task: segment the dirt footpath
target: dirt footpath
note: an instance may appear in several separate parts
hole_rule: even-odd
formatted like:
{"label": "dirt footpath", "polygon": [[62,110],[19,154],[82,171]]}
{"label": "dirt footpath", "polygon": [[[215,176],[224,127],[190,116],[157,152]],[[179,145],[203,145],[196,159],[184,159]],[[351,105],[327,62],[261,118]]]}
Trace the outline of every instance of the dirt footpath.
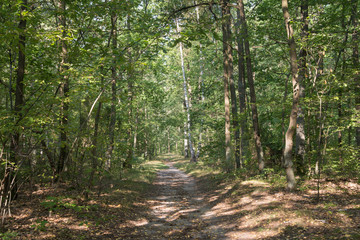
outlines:
{"label": "dirt footpath", "polygon": [[172,162],[165,163],[170,168],[159,171],[157,178],[145,204],[151,209],[141,218],[135,221],[129,221],[126,229],[133,228],[133,232],[127,231],[130,236],[122,235],[127,239],[226,239],[221,228],[212,226],[211,218],[214,214],[209,208],[202,194],[198,192],[195,180],[180,170],[174,167]]}
{"label": "dirt footpath", "polygon": [[[356,207],[359,202],[356,191],[346,198],[352,201],[352,205],[341,204],[336,194],[329,195],[323,204],[314,204],[313,199],[313,194],[304,192],[292,193],[281,191],[275,191],[267,183],[255,180],[240,182],[232,184],[227,183],[216,186],[209,186],[210,182],[206,180],[198,181],[173,166],[173,162],[167,162],[168,169],[163,169],[158,172],[157,178],[143,203],[143,209],[135,220],[128,220],[118,229],[121,233],[117,234],[118,239],[228,239],[234,239],[238,240],[245,239],[358,239],[359,229],[359,211]],[[345,201],[344,195],[340,197]]]}

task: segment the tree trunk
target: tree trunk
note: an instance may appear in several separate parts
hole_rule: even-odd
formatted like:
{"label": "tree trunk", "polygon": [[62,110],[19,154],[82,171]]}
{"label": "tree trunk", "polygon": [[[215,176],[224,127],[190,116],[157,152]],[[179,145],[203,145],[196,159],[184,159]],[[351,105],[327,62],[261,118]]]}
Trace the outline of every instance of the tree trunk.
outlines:
{"label": "tree trunk", "polygon": [[[185,158],[189,158],[189,148],[188,139],[187,128],[187,124],[185,120],[184,125],[184,156]],[[185,111],[186,107],[185,102],[184,100],[184,112],[186,112],[186,109]]]}
{"label": "tree trunk", "polygon": [[[199,101],[202,107],[204,104],[205,99],[204,94],[204,82],[203,78],[204,68],[204,59],[202,49],[202,45],[203,44],[199,43],[200,51],[200,67],[199,82],[199,86],[200,92]],[[202,137],[203,125],[204,119],[202,115],[200,122],[199,137],[197,151],[196,156],[197,160],[200,156],[201,147],[202,141]],[[199,20],[199,12],[198,7],[196,7],[197,21],[198,25],[200,23]]]}
{"label": "tree trunk", "polygon": [[[133,71],[132,55],[131,48],[128,48],[128,61],[129,65],[127,69],[127,73],[128,77],[127,81],[128,93],[128,99],[127,97],[128,105],[128,121],[127,138],[128,142],[127,143],[127,156],[123,165],[124,168],[132,168],[133,152],[133,141],[134,137],[132,120],[133,116],[133,105],[134,95],[133,91],[134,91],[133,87],[134,69]],[[128,31],[131,31],[130,24],[130,17],[128,14],[127,19],[127,27]],[[130,43],[131,39],[129,39]]]}
{"label": "tree trunk", "polygon": [[18,27],[19,31],[18,54],[18,63],[16,83],[15,98],[15,103],[14,110],[15,118],[14,133],[12,133],[10,141],[10,160],[5,166],[5,172],[3,180],[3,185],[2,187],[0,208],[2,217],[2,225],[4,222],[4,218],[6,215],[10,215],[10,206],[11,200],[15,199],[17,195],[17,181],[15,172],[20,158],[19,159],[22,143],[21,145],[20,131],[17,126],[23,117],[22,110],[25,102],[24,99],[24,90],[25,62],[26,64],[25,46],[26,38],[25,33],[27,22],[24,16],[24,13],[27,9],[28,0],[24,0],[22,5],[20,9],[20,19]]}
{"label": "tree trunk", "polygon": [[[231,103],[232,121],[232,125],[234,130],[235,146],[235,162],[237,167],[240,163],[240,137],[238,119],[237,105],[236,94],[235,85],[233,75],[233,64],[232,45],[231,20],[229,17],[226,24],[228,29],[226,29],[227,33],[227,41],[226,52],[228,59],[228,72],[230,89]],[[229,16],[230,14],[230,9],[229,11]]]}
{"label": "tree trunk", "polygon": [[60,24],[62,33],[62,38],[60,39],[61,45],[61,60],[60,67],[59,71],[62,78],[61,85],[59,91],[61,97],[60,116],[60,151],[57,169],[57,179],[64,169],[65,162],[67,159],[69,154],[68,139],[67,128],[68,124],[68,120],[69,112],[68,114],[69,104],[69,99],[68,101],[69,93],[69,77],[68,68],[69,70],[68,61],[68,54],[67,39],[66,41],[67,35],[67,23],[65,14],[66,10],[66,0],[62,0],[58,2],[58,7],[60,12],[59,19]]}
{"label": "tree trunk", "polygon": [[306,59],[307,53],[306,44],[308,36],[308,0],[302,0],[301,5],[301,17],[303,26],[302,27],[301,36],[302,46],[300,50],[299,57],[299,74],[298,78],[299,90],[299,105],[297,117],[296,142],[295,140],[296,146],[296,152],[298,163],[298,171],[301,175],[305,175],[305,129],[304,112],[302,108],[303,101],[305,97],[305,84],[304,82],[306,78],[306,70],[307,72]]}
{"label": "tree trunk", "polygon": [[357,0],[353,0],[351,1],[352,7],[352,21],[353,29],[352,37],[353,53],[352,57],[353,65],[356,71],[354,78],[355,108],[355,119],[357,119],[356,136],[356,143],[359,148],[360,146],[360,113],[360,81],[359,68],[360,64],[359,59],[359,34],[357,29],[358,27],[358,2]]}
{"label": "tree trunk", "polygon": [[[98,105],[98,106],[95,117],[94,130],[92,142],[92,169],[90,175],[89,183],[89,187],[90,189],[93,185],[93,181],[96,171],[99,164],[98,163],[98,131],[100,122],[100,118],[101,114],[102,102],[100,98]],[[104,79],[103,75],[101,78],[101,85],[103,85]],[[101,71],[102,73],[103,71],[103,66],[100,67]]]}
{"label": "tree trunk", "polygon": [[229,85],[231,77],[232,54],[231,53],[231,44],[230,23],[231,25],[230,15],[229,0],[222,0],[221,3],[222,15],[223,19],[222,23],[223,43],[223,57],[224,59],[223,64],[224,72],[223,76],[224,88],[224,95],[225,117],[225,158],[226,170],[230,172],[231,158],[231,146],[230,123],[230,112]]}
{"label": "tree trunk", "polygon": [[138,132],[139,120],[138,113],[139,115],[139,110],[137,107],[137,110],[135,114],[136,115],[135,118],[135,127],[134,132],[133,147],[133,155],[136,156],[137,143],[138,139],[137,138]]}
{"label": "tree trunk", "polygon": [[[187,86],[186,79],[185,70],[183,53],[183,49],[182,42],[180,42],[179,47],[181,60],[181,64],[183,76],[183,80],[184,98],[184,102],[186,110],[187,117],[187,121],[186,126],[187,124],[188,142],[191,157],[190,161],[193,162],[197,162],[195,152],[192,145],[191,134],[191,123],[190,110],[189,103]],[[177,32],[180,33],[180,30],[178,20],[176,19]]]}
{"label": "tree trunk", "polygon": [[284,166],[286,170],[287,178],[287,187],[290,191],[295,188],[295,178],[292,166],[293,166],[293,158],[292,154],[293,144],[293,138],[295,134],[296,128],[296,123],[298,110],[299,96],[298,71],[296,49],[296,45],[291,24],[289,23],[291,22],[290,15],[288,11],[288,0],[282,0],[282,7],[288,39],[289,50],[290,58],[290,63],[292,80],[293,92],[293,100],[292,109],[291,109],[289,126],[285,135],[284,163]]}
{"label": "tree trunk", "polygon": [[247,78],[250,91],[250,100],[252,113],[252,117],[254,132],[255,147],[256,147],[258,162],[258,167],[261,172],[264,168],[264,155],[261,141],[260,132],[256,102],[256,96],[254,84],[252,65],[251,60],[250,45],[249,45],[247,25],[244,7],[243,0],[238,0],[239,9],[240,13],[240,17],[242,26],[241,27],[244,41],[246,58]]}
{"label": "tree trunk", "polygon": [[109,142],[107,150],[105,155],[106,157],[105,168],[106,170],[110,170],[111,166],[112,155],[114,148],[114,136],[116,120],[116,96],[117,92],[116,89],[117,81],[118,77],[116,68],[117,66],[116,54],[117,46],[117,16],[115,12],[113,10],[111,17],[111,25],[112,47],[112,58],[113,58],[112,62],[111,71],[111,107],[110,111],[109,134]]}
{"label": "tree trunk", "polygon": [[241,27],[242,26],[240,14],[240,10],[237,8],[237,34],[238,56],[238,69],[239,73],[238,78],[238,92],[239,96],[240,114],[240,132],[241,136],[240,149],[239,148],[240,154],[240,158],[238,162],[236,162],[236,168],[242,168],[245,160],[247,150],[249,145],[248,140],[248,129],[246,111],[246,96],[245,73],[244,49],[243,37],[242,39],[243,33]]}

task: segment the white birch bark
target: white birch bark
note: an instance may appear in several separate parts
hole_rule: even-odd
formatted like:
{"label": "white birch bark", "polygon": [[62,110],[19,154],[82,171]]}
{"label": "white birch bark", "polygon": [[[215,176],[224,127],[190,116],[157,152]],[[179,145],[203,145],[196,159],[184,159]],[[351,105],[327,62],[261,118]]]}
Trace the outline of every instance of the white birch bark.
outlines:
{"label": "white birch bark", "polygon": [[[186,80],[186,76],[184,63],[183,50],[182,42],[180,42],[179,47],[180,55],[181,59],[181,63],[183,78],[184,99],[185,107],[186,108],[187,120],[186,124],[187,126],[188,140],[188,144],[191,156],[191,162],[196,162],[196,159],[195,152],[192,145],[191,136],[191,128],[190,124],[191,122],[190,115],[190,111],[188,95]],[[176,25],[177,31],[179,34],[180,30],[178,21],[176,18]]]}

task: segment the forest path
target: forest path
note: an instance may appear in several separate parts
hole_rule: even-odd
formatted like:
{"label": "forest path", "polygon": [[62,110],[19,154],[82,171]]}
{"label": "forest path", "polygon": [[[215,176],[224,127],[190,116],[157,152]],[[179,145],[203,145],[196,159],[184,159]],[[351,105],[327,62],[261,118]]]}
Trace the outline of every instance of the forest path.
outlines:
{"label": "forest path", "polygon": [[122,233],[122,239],[230,239],[225,236],[225,231],[222,226],[221,220],[216,217],[216,213],[212,208],[215,204],[217,198],[213,198],[211,203],[202,191],[200,191],[194,178],[188,175],[175,167],[173,162],[166,162],[168,169],[163,169],[158,172],[157,177],[153,184],[153,188],[146,198],[145,204],[149,210],[140,218],[135,221],[128,221],[126,233]]}
{"label": "forest path", "polygon": [[[339,191],[329,196],[322,206],[314,202],[316,191],[310,189],[306,192],[288,192],[273,188],[270,184],[263,181],[253,180],[242,181],[234,179],[225,182],[220,176],[219,180],[216,174],[209,173],[205,175],[197,174],[195,178],[176,168],[175,163],[181,165],[187,160],[174,156],[166,155],[162,160],[168,168],[159,170],[156,179],[142,196],[142,200],[133,211],[133,218],[127,220],[116,230],[118,239],[147,239],[151,240],[180,239],[209,239],[224,240],[263,239],[269,240],[282,239],[359,239],[359,191],[356,190],[358,185],[352,182],[347,183],[349,193],[345,199],[344,194]],[[194,168],[192,172],[198,171]],[[331,200],[331,205],[327,204]],[[335,189],[336,185],[331,188]]]}

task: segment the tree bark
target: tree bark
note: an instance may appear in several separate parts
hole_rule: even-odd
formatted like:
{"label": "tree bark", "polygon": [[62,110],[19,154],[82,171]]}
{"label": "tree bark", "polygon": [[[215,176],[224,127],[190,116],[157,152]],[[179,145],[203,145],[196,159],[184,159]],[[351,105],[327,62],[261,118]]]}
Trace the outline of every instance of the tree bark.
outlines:
{"label": "tree bark", "polygon": [[62,32],[62,38],[60,39],[61,47],[61,60],[60,67],[59,71],[62,79],[61,84],[59,91],[61,97],[60,118],[60,151],[57,169],[57,179],[64,169],[65,162],[68,157],[69,153],[68,140],[67,128],[68,124],[69,95],[69,76],[67,72],[69,68],[68,63],[69,65],[68,56],[68,48],[66,39],[67,37],[67,23],[65,14],[66,10],[66,0],[60,0],[58,3],[58,7],[60,11],[59,19],[60,25]]}
{"label": "tree bark", "polygon": [[237,8],[237,34],[238,56],[238,72],[239,70],[238,79],[238,92],[239,96],[240,116],[240,132],[241,136],[240,149],[239,148],[240,154],[240,158],[238,162],[236,162],[236,168],[242,168],[245,160],[247,150],[249,145],[248,140],[248,129],[246,111],[246,96],[245,73],[244,49],[243,37],[242,39],[243,33],[241,27],[242,26],[240,14],[240,10]]}
{"label": "tree bark", "polygon": [[[185,158],[189,158],[189,149],[188,138],[187,127],[187,123],[185,120],[184,125],[184,156]],[[186,112],[186,108],[185,101],[184,102],[184,112]]]}
{"label": "tree bark", "polygon": [[231,77],[232,58],[231,49],[231,44],[230,23],[231,25],[230,15],[229,0],[221,0],[222,17],[223,19],[222,23],[223,43],[223,57],[224,59],[223,64],[224,74],[223,72],[224,92],[225,119],[225,159],[226,169],[229,173],[231,162],[231,146],[230,123],[230,108],[229,89],[229,85]]}
{"label": "tree bark", "polygon": [[[127,143],[127,156],[123,165],[124,168],[132,168],[133,152],[133,148],[134,134],[132,121],[133,117],[133,110],[134,90],[133,83],[134,73],[133,66],[132,53],[132,49],[129,47],[127,51],[128,53],[128,63],[127,72],[128,80],[127,78],[128,95],[127,99],[128,103],[127,105],[128,109],[128,119],[127,138],[128,142]],[[127,28],[130,33],[131,30],[130,19],[130,15],[128,15],[127,18]],[[129,43],[131,40],[129,35],[129,37]]]}
{"label": "tree bark", "polygon": [[111,31],[112,41],[111,39],[112,45],[112,55],[113,61],[112,59],[111,74],[111,106],[110,110],[109,135],[109,142],[105,156],[106,156],[105,169],[109,171],[111,167],[112,156],[114,148],[114,136],[116,120],[116,109],[117,101],[116,103],[117,98],[116,97],[117,93],[116,88],[118,76],[116,68],[117,66],[116,53],[117,55],[117,16],[115,11],[112,11],[111,18]]}
{"label": "tree bark", "polygon": [[[183,76],[183,82],[184,98],[184,102],[186,110],[187,117],[187,121],[186,123],[187,127],[186,127],[188,135],[188,144],[190,152],[191,157],[190,161],[192,162],[196,162],[197,161],[194,149],[192,144],[191,135],[191,120],[189,103],[187,86],[186,79],[185,68],[184,64],[183,47],[182,42],[180,42],[179,47],[181,60],[181,64]],[[180,29],[179,24],[177,19],[175,20],[176,22],[177,32],[180,33]]]}
{"label": "tree bark", "polygon": [[[203,78],[204,70],[204,58],[202,50],[202,45],[203,44],[199,43],[200,51],[200,67],[199,82],[199,86],[200,92],[199,101],[202,107],[204,104],[205,99],[204,94],[204,82]],[[202,143],[202,139],[203,125],[204,119],[202,116],[200,122],[199,137],[197,151],[196,156],[197,160],[200,156],[201,149]],[[196,7],[197,21],[198,25],[200,23],[199,20],[199,11],[198,7]]]}
{"label": "tree bark", "polygon": [[27,22],[25,18],[24,13],[27,9],[28,0],[24,0],[22,5],[20,9],[20,19],[18,27],[19,31],[18,54],[18,62],[16,83],[15,96],[15,103],[14,108],[15,120],[14,131],[11,136],[10,143],[10,160],[5,166],[5,172],[3,181],[4,185],[1,194],[1,203],[0,208],[2,212],[1,214],[3,218],[4,216],[10,214],[10,204],[11,200],[15,199],[17,195],[17,181],[15,172],[20,158],[19,158],[21,151],[21,146],[22,146],[20,137],[21,133],[18,127],[18,123],[23,117],[22,110],[25,102],[24,97],[25,84],[24,84],[26,57],[25,52],[26,42],[26,38],[25,33]]}
{"label": "tree bark", "polygon": [[[235,160],[236,166],[240,164],[240,140],[239,125],[238,120],[237,103],[235,85],[233,74],[233,64],[232,43],[231,22],[231,18],[229,17],[226,24],[228,29],[226,30],[227,32],[227,47],[226,51],[228,60],[228,72],[230,89],[231,105],[232,121],[232,125],[234,130],[235,146]],[[229,14],[230,16],[230,12],[229,10]]]}
{"label": "tree bark", "polygon": [[293,94],[293,98],[292,109],[291,109],[289,126],[285,135],[284,163],[284,166],[286,170],[287,178],[287,188],[290,190],[294,189],[296,184],[293,169],[293,158],[292,154],[293,144],[293,138],[295,134],[296,128],[296,123],[298,110],[299,96],[298,71],[296,49],[296,45],[293,31],[292,27],[290,23],[291,22],[290,15],[288,11],[288,0],[282,0],[282,8],[288,39],[291,73],[292,78]]}
{"label": "tree bark", "polygon": [[299,105],[297,117],[296,142],[295,140],[296,146],[296,152],[298,163],[298,171],[301,175],[305,174],[305,130],[304,112],[302,106],[305,96],[305,84],[304,82],[306,78],[307,64],[307,53],[306,44],[308,36],[308,0],[302,0],[301,5],[301,16],[303,27],[302,25],[301,36],[302,46],[300,50],[299,57],[299,74],[298,78],[299,90]]}
{"label": "tree bark", "polygon": [[356,144],[359,148],[360,146],[360,113],[360,79],[359,68],[360,64],[359,59],[359,34],[357,29],[358,27],[358,2],[357,0],[353,0],[351,1],[352,7],[352,21],[353,29],[352,38],[353,52],[352,57],[353,65],[356,71],[355,72],[354,80],[355,106],[355,119],[357,119],[357,127],[355,128],[356,134]]}
{"label": "tree bark", "polygon": [[[89,183],[89,187],[90,189],[93,185],[93,181],[96,171],[99,164],[98,163],[98,132],[100,121],[101,112],[102,106],[102,102],[103,101],[99,100],[98,106],[95,117],[94,129],[92,141],[92,149],[91,153],[92,157],[92,167],[90,175]],[[101,85],[103,85],[104,79],[103,75],[102,77],[101,75]],[[103,71],[103,66],[100,67],[101,71],[102,73]]]}
{"label": "tree bark", "polygon": [[250,102],[252,113],[252,117],[254,132],[255,147],[256,147],[258,162],[258,167],[261,172],[264,168],[264,156],[261,139],[260,135],[260,131],[256,101],[256,96],[254,84],[253,73],[251,59],[250,46],[248,38],[248,34],[247,25],[244,7],[243,0],[238,0],[238,5],[240,13],[240,17],[242,26],[241,27],[243,35],[244,42],[245,48],[246,62],[247,74],[247,78],[250,91]]}

